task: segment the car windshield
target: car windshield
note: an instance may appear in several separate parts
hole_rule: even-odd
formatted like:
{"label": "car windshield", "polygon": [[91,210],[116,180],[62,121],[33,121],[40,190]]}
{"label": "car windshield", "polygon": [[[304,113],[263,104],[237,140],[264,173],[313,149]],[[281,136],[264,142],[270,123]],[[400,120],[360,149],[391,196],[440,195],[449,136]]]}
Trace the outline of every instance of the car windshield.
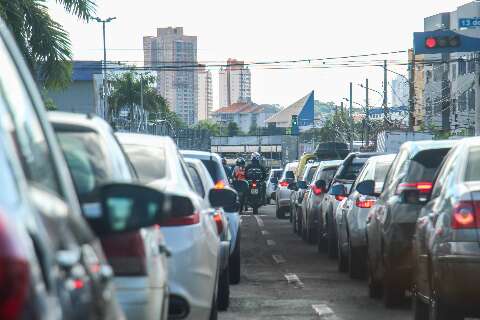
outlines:
{"label": "car windshield", "polygon": [[335,174],[338,168],[336,167],[331,167],[333,168],[328,168],[322,169],[320,173],[317,176],[317,180],[324,180],[326,183],[326,185],[329,185]]}
{"label": "car windshield", "polygon": [[228,181],[225,171],[221,165],[217,161],[213,160],[205,160],[201,159],[202,163],[204,164],[213,180],[216,183],[220,181],[224,182]]}
{"label": "car windshield", "polygon": [[383,183],[390,167],[391,163],[392,162],[381,162],[376,164],[375,169],[374,175],[374,179],[376,183]]}
{"label": "car windshield", "polygon": [[150,146],[130,144],[124,144],[123,146],[137,172],[139,178],[142,182],[147,183],[160,179],[165,178],[166,174],[166,158],[165,149],[159,146]]}
{"label": "car windshield", "polygon": [[65,157],[68,166],[71,172],[72,176],[77,192],[80,196],[90,193],[98,186],[111,180],[112,178],[112,171],[110,167],[106,152],[100,142],[102,138],[95,132],[83,132],[57,131],[57,135]]}
{"label": "car windshield", "polygon": [[449,149],[445,148],[441,149],[426,150],[422,151],[417,154],[410,160],[407,173],[404,179],[409,182],[418,181],[425,181],[432,182],[438,168],[442,162],[444,157],[448,153]]}

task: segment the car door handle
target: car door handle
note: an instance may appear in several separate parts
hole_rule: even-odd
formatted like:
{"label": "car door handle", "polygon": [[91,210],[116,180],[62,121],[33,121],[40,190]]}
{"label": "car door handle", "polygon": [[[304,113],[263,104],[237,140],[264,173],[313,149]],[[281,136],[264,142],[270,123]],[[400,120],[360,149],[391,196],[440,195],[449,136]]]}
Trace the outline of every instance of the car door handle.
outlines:
{"label": "car door handle", "polygon": [[158,246],[160,254],[165,254],[166,258],[171,257],[172,253],[171,252],[167,247],[168,246],[162,245],[160,245]]}

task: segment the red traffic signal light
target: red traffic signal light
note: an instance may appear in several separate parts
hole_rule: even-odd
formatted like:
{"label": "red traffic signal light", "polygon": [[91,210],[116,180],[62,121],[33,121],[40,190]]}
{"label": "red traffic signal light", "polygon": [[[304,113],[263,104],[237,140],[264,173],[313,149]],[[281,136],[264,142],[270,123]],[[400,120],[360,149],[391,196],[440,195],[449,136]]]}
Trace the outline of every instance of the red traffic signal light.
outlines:
{"label": "red traffic signal light", "polygon": [[460,40],[459,36],[448,36],[436,37],[430,36],[425,39],[425,46],[427,49],[446,48],[452,47],[456,47],[460,46]]}
{"label": "red traffic signal light", "polygon": [[436,47],[437,45],[437,39],[434,37],[430,37],[426,38],[425,42],[425,46],[430,49],[432,49]]}

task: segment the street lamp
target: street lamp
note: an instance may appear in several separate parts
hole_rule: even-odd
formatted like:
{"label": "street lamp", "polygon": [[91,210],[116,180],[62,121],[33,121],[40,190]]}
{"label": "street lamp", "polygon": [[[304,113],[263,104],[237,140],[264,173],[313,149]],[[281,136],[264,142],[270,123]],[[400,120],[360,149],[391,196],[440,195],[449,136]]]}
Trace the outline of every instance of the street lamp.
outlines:
{"label": "street lamp", "polygon": [[101,19],[98,17],[93,17],[92,19],[100,23],[102,23],[103,37],[103,49],[104,53],[103,60],[103,117],[108,121],[107,117],[108,117],[107,107],[106,100],[107,99],[106,94],[106,70],[107,66],[106,57],[106,45],[105,28],[105,24],[110,22],[116,19],[116,17],[110,17],[106,19]]}

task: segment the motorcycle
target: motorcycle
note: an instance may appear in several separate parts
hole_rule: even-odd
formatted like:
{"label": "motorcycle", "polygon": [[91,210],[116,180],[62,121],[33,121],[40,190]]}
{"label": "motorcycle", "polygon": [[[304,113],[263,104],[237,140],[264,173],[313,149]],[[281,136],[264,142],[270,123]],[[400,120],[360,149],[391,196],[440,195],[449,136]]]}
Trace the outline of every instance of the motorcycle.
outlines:
{"label": "motorcycle", "polygon": [[246,196],[247,205],[252,207],[253,214],[257,216],[259,207],[265,204],[264,197],[265,197],[264,186],[265,182],[263,180],[263,174],[261,170],[256,168],[250,168],[247,173],[247,178],[249,189],[249,191]]}

